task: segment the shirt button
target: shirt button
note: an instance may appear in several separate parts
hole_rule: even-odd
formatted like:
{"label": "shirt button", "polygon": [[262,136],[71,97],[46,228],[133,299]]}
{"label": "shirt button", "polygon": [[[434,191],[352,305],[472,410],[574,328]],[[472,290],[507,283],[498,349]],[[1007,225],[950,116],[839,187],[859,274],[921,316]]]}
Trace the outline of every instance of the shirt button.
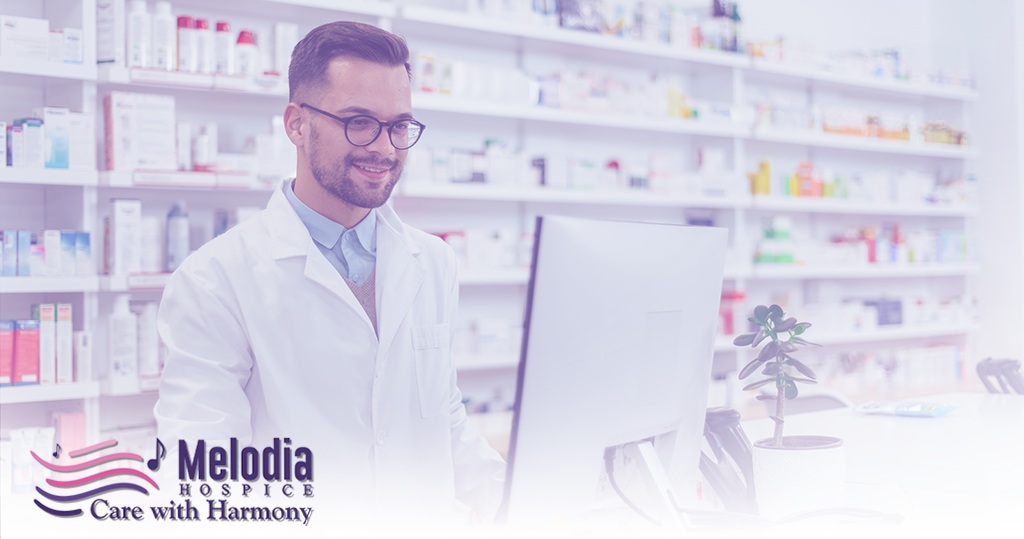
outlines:
{"label": "shirt button", "polygon": [[353,274],[352,276],[352,280],[358,280],[360,278],[359,274]]}
{"label": "shirt button", "polygon": [[386,441],[386,434],[383,432],[378,432],[376,436],[376,444],[378,447],[382,447],[385,445]]}

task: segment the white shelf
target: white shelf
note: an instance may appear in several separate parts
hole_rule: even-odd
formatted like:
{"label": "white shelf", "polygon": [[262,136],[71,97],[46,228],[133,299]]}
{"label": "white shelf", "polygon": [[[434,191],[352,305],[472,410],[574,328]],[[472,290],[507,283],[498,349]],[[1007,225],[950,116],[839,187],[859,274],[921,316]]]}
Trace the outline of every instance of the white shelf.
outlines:
{"label": "white shelf", "polygon": [[518,353],[509,353],[505,354],[456,354],[455,361],[457,369],[461,371],[477,371],[495,369],[513,369],[517,367],[519,363],[520,357]]}
{"label": "white shelf", "polygon": [[977,207],[934,206],[902,204],[860,202],[835,199],[765,196],[756,196],[752,198],[751,209],[758,210],[788,212],[871,215],[918,216],[951,217],[964,217],[978,214]]}
{"label": "white shelf", "polygon": [[79,382],[77,383],[16,386],[6,386],[0,387],[0,404],[11,404],[82,399],[97,397],[99,393],[99,384],[95,382]]}
{"label": "white shelf", "polygon": [[563,29],[555,26],[533,26],[511,23],[508,19],[478,14],[470,14],[464,11],[441,9],[421,6],[407,5],[401,9],[401,21],[437,26],[449,30],[503,35],[535,42],[574,46],[583,49],[626,53],[645,57],[675,60],[726,67],[745,67],[750,65],[750,58],[741,54],[690,48],[659,43],[648,43],[589,32]]}
{"label": "white shelf", "polygon": [[708,197],[669,195],[661,195],[638,190],[604,191],[594,191],[561,189],[538,187],[522,187],[487,184],[421,183],[409,183],[402,186],[401,191],[395,194],[402,198],[456,200],[495,201],[595,205],[654,207],[718,208],[742,208],[750,206],[749,199],[736,200],[722,197]]}
{"label": "white shelf", "polygon": [[761,72],[835,84],[839,86],[869,89],[908,95],[932,97],[966,101],[976,101],[979,95],[974,90],[966,88],[897,80],[865,77],[832,72],[800,66],[776,63],[758,59],[752,59],[751,69],[756,72]]}
{"label": "white shelf", "polygon": [[817,335],[810,334],[805,337],[808,341],[823,345],[869,343],[902,340],[931,338],[963,335],[977,331],[979,327],[975,325],[959,326],[880,326],[876,329],[857,332],[834,333]]}
{"label": "white shelf", "polygon": [[118,275],[107,275],[99,277],[99,290],[106,292],[124,292],[142,290],[162,290],[166,285],[170,277],[171,273],[138,273],[140,274]]}
{"label": "white shelf", "polygon": [[[397,10],[394,3],[382,0],[264,0],[264,1],[285,6],[317,8],[341,13],[383,17],[394,17]],[[242,6],[249,5],[251,1],[245,1]]]}
{"label": "white shelf", "polygon": [[273,186],[267,185],[246,174],[236,173],[195,172],[181,171],[138,171],[103,171],[98,174],[98,183],[100,187],[124,188],[126,187],[139,188],[199,190],[214,190],[269,193],[273,190]]}
{"label": "white shelf", "polygon": [[78,64],[67,64],[55,62],[40,61],[0,55],[0,74],[9,74],[51,78],[70,79],[88,81],[94,81],[97,77],[96,65]]}
{"label": "white shelf", "polygon": [[252,80],[242,77],[149,69],[131,68],[109,65],[100,65],[97,77],[98,82],[102,84],[112,84],[146,86],[170,89],[180,89],[213,92],[238,93],[276,98],[284,98],[288,96],[287,81],[282,77],[266,77],[256,80]]}
{"label": "white shelf", "polygon": [[467,270],[460,274],[460,285],[467,286],[491,286],[514,285],[523,285],[528,284],[530,276],[530,268],[505,268],[503,269],[481,270]]}
{"label": "white shelf", "polygon": [[413,93],[413,109],[418,110],[451,113],[496,118],[503,118],[580,126],[600,127],[675,134],[687,134],[723,137],[741,137],[749,135],[749,130],[743,127],[725,123],[704,122],[677,118],[650,118],[613,112],[604,113],[572,111],[532,105],[498,104],[481,101],[470,101],[449,96],[426,93]]}
{"label": "white shelf", "polygon": [[98,174],[96,170],[88,169],[56,169],[0,166],[0,184],[5,183],[69,186],[96,186],[98,182]]}
{"label": "white shelf", "polygon": [[931,264],[909,265],[866,265],[842,267],[820,266],[801,266],[780,264],[774,265],[766,264],[758,265],[754,264],[752,275],[753,279],[836,279],[859,278],[892,278],[966,276],[977,272],[979,268],[975,265]]}
{"label": "white shelf", "polygon": [[958,158],[977,158],[977,152],[974,148],[943,144],[877,139],[866,137],[842,135],[804,130],[779,129],[768,127],[754,129],[750,138],[753,140],[820,147],[893,154],[934,157]]}
{"label": "white shelf", "polygon": [[98,278],[94,276],[84,276],[64,277],[28,276],[26,277],[0,277],[0,292],[7,293],[63,293],[94,292],[98,290]]}

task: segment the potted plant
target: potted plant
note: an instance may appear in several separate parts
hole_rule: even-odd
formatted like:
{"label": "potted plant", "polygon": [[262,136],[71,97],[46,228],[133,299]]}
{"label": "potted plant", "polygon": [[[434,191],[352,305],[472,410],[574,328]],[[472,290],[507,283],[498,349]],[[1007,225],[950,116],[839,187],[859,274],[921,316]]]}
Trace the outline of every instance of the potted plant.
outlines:
{"label": "potted plant", "polygon": [[829,436],[797,435],[784,436],[785,400],[796,398],[799,393],[797,384],[815,384],[816,376],[813,370],[793,356],[801,345],[816,345],[803,338],[811,323],[799,322],[793,317],[786,318],[782,307],[774,304],[770,306],[758,305],[749,320],[757,331],[737,336],[733,341],[736,346],[755,348],[764,344],[755,357],[740,370],[739,379],[745,379],[759,370],[766,378],[746,385],[743,390],[757,389],[775,383],[775,395],[758,395],[757,400],[775,400],[774,413],[769,416],[774,423],[773,437],[756,440],[753,444],[753,474],[759,509],[762,516],[779,516],[841,504],[845,479],[845,462],[841,439]]}

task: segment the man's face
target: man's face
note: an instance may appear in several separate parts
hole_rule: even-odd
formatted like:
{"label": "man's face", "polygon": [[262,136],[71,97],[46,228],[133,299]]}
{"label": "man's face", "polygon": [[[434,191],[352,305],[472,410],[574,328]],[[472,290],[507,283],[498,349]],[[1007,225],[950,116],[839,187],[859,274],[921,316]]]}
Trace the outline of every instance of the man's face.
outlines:
{"label": "man's face", "polygon": [[[391,144],[386,127],[374,142],[367,146],[360,147],[352,145],[345,136],[345,127],[341,122],[306,109],[310,119],[311,130],[308,159],[312,175],[323,189],[341,201],[358,208],[375,208],[385,204],[402,172],[408,150],[398,150]],[[330,63],[328,69],[328,83],[323,92],[311,92],[306,101],[311,105],[342,118],[358,115],[367,115],[385,122],[411,117],[411,94],[409,78],[404,65],[392,67],[353,58],[338,58]]]}

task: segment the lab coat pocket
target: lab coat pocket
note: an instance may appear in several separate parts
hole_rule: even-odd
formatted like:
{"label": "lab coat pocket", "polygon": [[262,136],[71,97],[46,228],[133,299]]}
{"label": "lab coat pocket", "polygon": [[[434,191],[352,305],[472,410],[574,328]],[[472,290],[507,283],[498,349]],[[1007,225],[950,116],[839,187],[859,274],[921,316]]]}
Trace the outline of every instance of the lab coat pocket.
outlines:
{"label": "lab coat pocket", "polygon": [[449,403],[451,390],[450,330],[448,324],[417,326],[413,328],[413,342],[421,413],[423,417],[433,417],[446,413]]}

